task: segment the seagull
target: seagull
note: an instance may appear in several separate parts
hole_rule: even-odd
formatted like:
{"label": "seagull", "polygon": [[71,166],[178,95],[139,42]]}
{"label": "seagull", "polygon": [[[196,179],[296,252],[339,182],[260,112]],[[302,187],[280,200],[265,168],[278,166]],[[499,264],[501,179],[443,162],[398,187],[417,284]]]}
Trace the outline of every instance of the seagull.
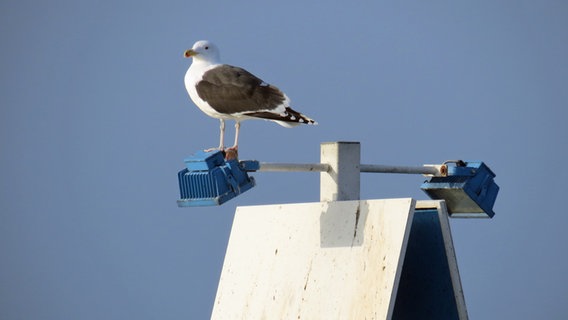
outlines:
{"label": "seagull", "polygon": [[[263,119],[272,121],[288,128],[294,127],[300,124],[306,124],[317,125],[316,121],[290,108],[290,99],[278,88],[265,82],[246,70],[242,68],[221,63],[219,49],[212,42],[205,40],[196,42],[191,49],[185,51],[184,56],[193,60],[184,77],[185,86],[192,101],[208,116],[219,119],[220,123],[220,138],[219,147],[206,150],[207,151],[219,150],[237,153],[240,126],[240,122],[247,119]],[[235,120],[235,138],[233,147],[225,149],[224,140],[225,120]]]}

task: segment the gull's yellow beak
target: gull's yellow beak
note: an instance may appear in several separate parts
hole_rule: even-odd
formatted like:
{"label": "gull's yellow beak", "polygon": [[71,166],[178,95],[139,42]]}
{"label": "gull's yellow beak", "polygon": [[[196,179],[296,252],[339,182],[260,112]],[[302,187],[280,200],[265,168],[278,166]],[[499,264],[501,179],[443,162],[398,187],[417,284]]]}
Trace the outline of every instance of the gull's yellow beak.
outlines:
{"label": "gull's yellow beak", "polygon": [[197,52],[193,51],[195,50],[189,49],[184,52],[184,56],[185,58],[189,58],[193,56],[197,55]]}

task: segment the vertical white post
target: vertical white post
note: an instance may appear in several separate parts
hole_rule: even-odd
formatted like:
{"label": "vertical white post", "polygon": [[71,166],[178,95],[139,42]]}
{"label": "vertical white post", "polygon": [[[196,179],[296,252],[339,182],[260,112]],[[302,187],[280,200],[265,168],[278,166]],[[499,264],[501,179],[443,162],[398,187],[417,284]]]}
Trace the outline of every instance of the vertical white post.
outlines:
{"label": "vertical white post", "polygon": [[326,163],[330,165],[330,171],[320,173],[320,201],[339,201],[360,200],[360,142],[327,142],[321,144],[321,163]]}

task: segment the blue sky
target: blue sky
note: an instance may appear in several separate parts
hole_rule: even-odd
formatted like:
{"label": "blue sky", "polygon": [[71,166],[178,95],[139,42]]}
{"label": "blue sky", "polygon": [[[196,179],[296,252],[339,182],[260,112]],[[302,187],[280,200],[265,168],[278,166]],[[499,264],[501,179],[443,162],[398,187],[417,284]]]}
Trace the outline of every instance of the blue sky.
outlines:
{"label": "blue sky", "polygon": [[[245,2],[56,1],[40,2],[4,0],[0,7],[0,319],[199,319],[209,317],[236,206],[318,201],[319,176],[305,173],[256,173],[257,187],[219,208],[177,209],[177,171],[183,168],[183,158],[198,150],[218,144],[218,122],[202,114],[189,100],[182,81],[190,61],[181,56],[198,39],[215,41],[225,62],[243,67],[287,92],[294,107],[320,122],[320,126],[286,129],[269,122],[253,121],[242,123],[239,157],[274,162],[317,162],[321,141],[361,141],[363,163],[417,165],[453,159],[484,160],[496,174],[501,189],[492,220],[451,220],[451,226],[470,319],[561,319],[566,317],[567,216],[563,211],[564,184],[568,176],[561,163],[567,155],[568,5],[563,1],[478,1],[474,2],[408,1]],[[422,177],[366,174],[362,179],[361,196],[368,199],[402,197],[427,198],[419,188]],[[227,139],[232,140],[233,128],[229,123]]]}

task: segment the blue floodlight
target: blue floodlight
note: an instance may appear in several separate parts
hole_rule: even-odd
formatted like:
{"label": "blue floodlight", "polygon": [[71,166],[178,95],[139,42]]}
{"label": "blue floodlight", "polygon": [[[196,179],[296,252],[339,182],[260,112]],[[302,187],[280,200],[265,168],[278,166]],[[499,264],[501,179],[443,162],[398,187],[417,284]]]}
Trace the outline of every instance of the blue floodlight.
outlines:
{"label": "blue floodlight", "polygon": [[255,186],[254,178],[248,176],[247,172],[242,169],[237,159],[225,161],[222,151],[208,152],[199,151],[195,154],[185,159],[186,168],[182,170],[178,173],[179,186],[181,199],[177,201],[179,207],[206,206],[220,205]]}
{"label": "blue floodlight", "polygon": [[460,160],[455,162],[456,166],[448,166],[448,174],[444,177],[432,177],[427,181],[422,184],[421,189],[433,199],[437,200],[441,199],[445,200],[448,210],[452,217],[472,217],[491,218],[494,216],[493,207],[499,188],[494,181],[495,174],[481,161],[476,161],[464,162]]}

